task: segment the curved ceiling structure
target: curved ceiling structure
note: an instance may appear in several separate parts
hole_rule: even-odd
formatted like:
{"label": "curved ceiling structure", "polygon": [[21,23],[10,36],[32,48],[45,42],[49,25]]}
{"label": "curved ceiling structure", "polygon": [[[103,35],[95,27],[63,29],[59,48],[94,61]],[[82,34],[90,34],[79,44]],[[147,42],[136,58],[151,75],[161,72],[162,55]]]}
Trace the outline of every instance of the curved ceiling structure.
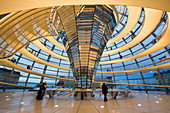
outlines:
{"label": "curved ceiling structure", "polygon": [[142,8],[140,7],[127,6],[128,10],[128,18],[127,23],[123,30],[115,37],[109,40],[107,44],[108,45],[119,40],[123,37],[127,35],[135,26],[139,19],[142,11]]}
{"label": "curved ceiling structure", "polygon": [[[129,48],[135,45],[140,42],[148,36],[154,29],[160,20],[163,12],[159,10],[151,9],[144,8],[146,9],[144,9],[145,11],[145,17],[144,24],[141,31],[140,32],[134,39],[125,45],[116,49],[108,51],[103,52],[103,55],[110,54],[124,50]],[[153,19],[154,18],[156,19]],[[121,32],[120,33],[121,35]]]}
{"label": "curved ceiling structure", "polygon": [[54,6],[67,5],[71,5],[90,4],[100,4],[117,5],[124,5],[131,6],[144,7],[148,8],[157,9],[165,11],[170,11],[169,5],[170,1],[166,0],[156,0],[158,1],[152,0],[148,1],[148,0],[116,0],[111,0],[113,1],[108,0],[104,0],[100,1],[96,0],[90,1],[92,0],[85,0],[87,1],[81,0],[77,1],[71,0],[64,0],[60,1],[60,0],[39,1],[34,1],[30,2],[26,0],[15,0],[15,4],[9,0],[2,0],[1,3],[1,7],[0,12],[1,10],[0,14],[22,10],[37,8],[46,7]]}
{"label": "curved ceiling structure", "polygon": [[40,73],[30,70],[24,68],[13,63],[9,61],[4,59],[5,60],[0,60],[1,64],[1,65],[13,68],[18,70],[32,74],[38,75],[44,77],[52,78],[65,80],[70,81],[74,81],[74,79],[70,79],[58,77],[56,77],[49,75]]}
{"label": "curved ceiling structure", "polygon": [[70,70],[71,72],[71,69],[59,66],[56,65],[45,61],[34,55],[29,52],[24,48],[21,49],[17,52],[19,52],[23,55],[33,60],[42,64],[46,65],[60,69],[66,70]]}
{"label": "curved ceiling structure", "polygon": [[55,53],[47,48],[38,40],[34,41],[32,43],[39,48],[45,52],[57,58],[62,59],[68,61],[70,60],[66,57],[59,55],[56,53]]}
{"label": "curved ceiling structure", "polygon": [[[168,26],[166,31],[165,32],[165,33],[160,40],[151,47],[146,50],[142,52],[137,54],[130,57],[125,58],[117,60],[109,61],[103,61],[99,63],[101,64],[111,64],[116,63],[123,62],[131,60],[145,56],[150,54],[163,48],[169,45],[170,43],[170,37],[169,39],[170,31],[170,23],[168,23],[168,25],[166,26]],[[168,13],[168,16],[170,16],[170,13]],[[168,21],[170,21],[170,18],[168,18]],[[137,37],[136,39],[138,39]]]}
{"label": "curved ceiling structure", "polygon": [[[106,82],[112,84],[123,85],[125,87],[136,84],[140,84],[147,91],[147,86],[154,87],[154,85],[162,87],[161,85],[169,85],[170,71],[169,73],[170,65],[170,9],[168,5],[170,2],[167,0],[159,0],[155,1],[151,0],[113,0],[93,1],[89,0],[69,1],[58,1],[49,0],[48,2],[44,1],[34,1],[30,2],[23,0],[15,0],[15,4],[9,0],[2,0],[0,6],[0,12],[1,16],[0,25],[0,61],[1,69],[6,68],[13,71],[18,70],[22,75],[16,85],[21,86],[25,83],[23,87],[31,87],[36,85],[45,81],[50,85],[56,86],[61,80],[66,81],[73,81],[77,87],[82,87],[85,80],[86,88],[91,87],[96,83]],[[10,85],[9,81],[2,80],[0,84]],[[31,65],[31,69],[27,67]]]}
{"label": "curved ceiling structure", "polygon": [[47,40],[56,46],[63,50],[65,50],[64,46],[60,43],[57,41],[51,36],[52,37],[46,37]]}

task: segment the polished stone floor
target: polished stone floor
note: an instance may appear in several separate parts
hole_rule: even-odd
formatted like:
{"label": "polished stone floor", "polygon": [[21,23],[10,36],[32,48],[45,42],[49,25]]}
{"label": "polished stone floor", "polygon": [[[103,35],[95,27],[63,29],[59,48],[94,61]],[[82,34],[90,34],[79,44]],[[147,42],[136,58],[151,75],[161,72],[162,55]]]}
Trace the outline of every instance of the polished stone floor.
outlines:
{"label": "polished stone floor", "polygon": [[109,96],[109,101],[107,102],[103,102],[103,97],[98,97],[86,98],[85,100],[81,100],[78,98],[71,97],[55,96],[54,98],[50,98],[46,95],[43,100],[37,101],[35,98],[37,93],[33,92],[29,92],[21,93],[23,92],[18,92],[16,93],[0,93],[0,113],[170,113],[170,95],[165,95],[147,94],[133,93],[128,96],[130,97],[126,97],[118,96],[116,100],[112,99]]}

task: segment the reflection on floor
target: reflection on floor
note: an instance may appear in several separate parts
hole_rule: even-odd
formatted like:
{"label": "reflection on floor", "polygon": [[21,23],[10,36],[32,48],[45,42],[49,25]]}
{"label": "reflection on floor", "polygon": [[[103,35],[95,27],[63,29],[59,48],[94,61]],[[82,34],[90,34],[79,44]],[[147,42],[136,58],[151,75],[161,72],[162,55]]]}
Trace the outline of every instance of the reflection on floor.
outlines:
{"label": "reflection on floor", "polygon": [[55,96],[54,98],[49,98],[47,94],[42,101],[37,101],[35,98],[37,93],[33,92],[29,92],[21,93],[23,92],[19,92],[17,93],[0,93],[0,113],[170,113],[170,95],[165,95],[145,94],[133,93],[128,96],[130,97],[126,97],[118,96],[116,100],[109,98],[109,102],[103,102],[103,97],[94,97],[88,98],[84,100],[80,100],[79,98],[69,97],[59,97]]}

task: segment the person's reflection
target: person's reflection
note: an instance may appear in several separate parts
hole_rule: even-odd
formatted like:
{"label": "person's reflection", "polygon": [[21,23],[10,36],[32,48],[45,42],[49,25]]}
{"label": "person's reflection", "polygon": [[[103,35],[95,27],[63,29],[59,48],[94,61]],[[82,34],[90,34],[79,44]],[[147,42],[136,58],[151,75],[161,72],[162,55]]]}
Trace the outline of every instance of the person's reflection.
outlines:
{"label": "person's reflection", "polygon": [[54,100],[54,98],[50,98],[47,94],[47,97],[44,99],[46,99],[44,108],[45,107],[49,107],[48,108],[55,105]]}
{"label": "person's reflection", "polygon": [[151,104],[150,100],[151,100],[149,95],[147,94],[145,94],[146,98],[147,98],[148,108],[150,110],[152,110]]}
{"label": "person's reflection", "polygon": [[[21,94],[21,101],[19,101],[19,105],[18,112],[23,112],[24,108],[23,109],[24,99],[25,93],[24,92],[22,93]],[[18,93],[19,94],[20,96],[20,93]]]}
{"label": "person's reflection", "polygon": [[42,107],[43,101],[38,101],[34,98],[33,98],[30,103],[33,107],[34,105],[33,111],[32,109],[32,113],[42,113]]}

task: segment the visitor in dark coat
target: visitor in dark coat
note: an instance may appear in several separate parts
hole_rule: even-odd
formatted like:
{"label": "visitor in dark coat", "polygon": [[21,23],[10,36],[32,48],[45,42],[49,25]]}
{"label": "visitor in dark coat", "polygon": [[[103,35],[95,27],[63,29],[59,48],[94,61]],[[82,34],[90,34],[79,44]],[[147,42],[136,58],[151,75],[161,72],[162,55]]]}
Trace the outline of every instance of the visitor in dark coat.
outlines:
{"label": "visitor in dark coat", "polygon": [[36,97],[37,100],[42,100],[45,93],[46,87],[46,82],[45,82],[41,85],[40,86],[40,87],[37,93],[38,95]]}
{"label": "visitor in dark coat", "polygon": [[106,83],[103,83],[102,88],[102,92],[104,95],[104,102],[108,101],[107,98],[108,89],[106,85],[104,84]]}

